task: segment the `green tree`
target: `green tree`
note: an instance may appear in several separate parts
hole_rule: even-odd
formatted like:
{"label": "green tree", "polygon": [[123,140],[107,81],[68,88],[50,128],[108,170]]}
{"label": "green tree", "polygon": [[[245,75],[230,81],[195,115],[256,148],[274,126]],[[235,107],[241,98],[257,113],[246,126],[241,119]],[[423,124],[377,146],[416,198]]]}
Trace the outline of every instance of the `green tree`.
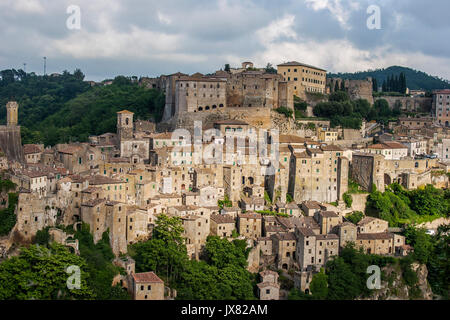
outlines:
{"label": "green tree", "polygon": [[336,92],[340,90],[338,81],[335,82],[334,92]]}
{"label": "green tree", "polygon": [[246,240],[234,240],[231,242],[226,239],[222,239],[216,236],[209,236],[205,248],[205,257],[207,262],[211,265],[221,269],[228,265],[238,266],[242,268],[246,268],[247,264],[248,250],[246,250]]}
{"label": "green tree", "polygon": [[277,74],[277,70],[271,65],[273,64],[268,63],[265,69],[265,72],[271,74]]}
{"label": "green tree", "polygon": [[327,298],[328,292],[328,276],[327,276],[322,268],[320,272],[314,275],[310,284],[311,293],[312,293],[315,299],[324,300]]}
{"label": "green tree", "polygon": [[345,219],[353,223],[353,224],[357,224],[360,220],[361,221],[365,214],[359,211],[356,211],[351,214],[346,216]]}
{"label": "green tree", "polygon": [[[32,245],[28,248],[22,248],[19,256],[10,258],[0,264],[0,300],[42,300],[65,299],[91,299],[95,296],[92,291],[88,286],[89,274],[86,270],[87,266],[83,258],[69,252],[68,249],[56,243],[52,243],[49,248],[36,245]],[[72,265],[80,267],[81,273],[81,284],[80,289],[75,289],[69,290],[67,286],[67,282],[70,275],[65,270]]]}
{"label": "green tree", "polygon": [[178,246],[184,244],[184,239],[182,235],[184,230],[182,226],[182,220],[178,217],[170,217],[164,214],[162,214],[157,216],[156,222],[156,226],[153,231],[153,238],[158,240],[163,240],[163,242],[167,244],[171,242],[175,242]]}
{"label": "green tree", "polygon": [[360,288],[360,280],[358,276],[352,271],[349,265],[345,263],[344,258],[338,257],[327,263],[326,269],[326,273],[328,277],[328,299],[333,300],[354,300],[360,293],[359,286]]}

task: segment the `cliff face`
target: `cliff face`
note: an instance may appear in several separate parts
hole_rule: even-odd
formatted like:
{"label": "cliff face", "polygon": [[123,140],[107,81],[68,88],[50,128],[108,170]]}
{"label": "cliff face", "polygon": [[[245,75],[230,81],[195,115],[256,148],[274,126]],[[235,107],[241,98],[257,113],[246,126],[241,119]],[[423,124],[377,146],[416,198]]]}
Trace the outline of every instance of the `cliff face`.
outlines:
{"label": "cliff face", "polygon": [[389,265],[383,268],[382,269],[385,275],[384,279],[381,284],[381,289],[375,291],[371,297],[365,300],[432,300],[433,296],[430,285],[427,280],[428,271],[426,265],[422,265],[414,262],[411,266],[411,270],[417,274],[418,282],[412,287],[408,286],[402,276],[402,272],[400,267],[398,264],[394,265]]}
{"label": "cliff face", "polygon": [[0,126],[0,147],[6,155],[8,160],[14,160],[20,162],[24,162],[24,157],[22,145],[21,140],[20,127],[16,126],[12,127]]}

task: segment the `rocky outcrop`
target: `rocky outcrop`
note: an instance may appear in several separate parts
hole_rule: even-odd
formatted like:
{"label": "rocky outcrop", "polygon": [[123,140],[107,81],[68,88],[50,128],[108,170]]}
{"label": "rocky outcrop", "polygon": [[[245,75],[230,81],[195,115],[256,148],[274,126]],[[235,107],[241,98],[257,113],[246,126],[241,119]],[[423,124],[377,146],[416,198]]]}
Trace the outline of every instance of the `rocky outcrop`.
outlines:
{"label": "rocky outcrop", "polygon": [[375,290],[371,297],[363,300],[433,300],[433,294],[430,286],[427,280],[428,272],[426,265],[415,263],[411,264],[411,270],[417,274],[418,281],[416,285],[411,288],[407,285],[402,277],[402,272],[399,264],[389,265],[381,269],[384,271],[384,279],[381,284],[381,289]]}
{"label": "rocky outcrop", "polygon": [[450,218],[440,218],[429,222],[423,223],[417,226],[420,228],[431,229],[437,229],[439,226],[444,225],[449,225],[450,223]]}

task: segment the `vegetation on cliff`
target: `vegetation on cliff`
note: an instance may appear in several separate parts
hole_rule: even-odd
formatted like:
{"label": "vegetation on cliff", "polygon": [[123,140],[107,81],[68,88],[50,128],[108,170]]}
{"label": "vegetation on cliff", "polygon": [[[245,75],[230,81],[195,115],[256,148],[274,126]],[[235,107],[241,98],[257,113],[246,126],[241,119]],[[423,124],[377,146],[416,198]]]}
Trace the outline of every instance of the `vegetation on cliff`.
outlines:
{"label": "vegetation on cliff", "polygon": [[409,191],[403,188],[400,184],[395,183],[386,188],[385,192],[382,193],[374,189],[367,199],[366,214],[372,216],[388,221],[390,227],[398,227],[405,224],[420,223],[434,220],[441,217],[448,217],[450,213],[450,192],[435,188],[434,186],[430,185]]}
{"label": "vegetation on cliff", "polygon": [[[18,193],[8,193],[8,207],[4,209],[0,210],[0,236],[8,235],[14,226],[16,222],[16,217],[15,210],[18,200]],[[6,193],[10,191],[15,190],[16,186],[14,183],[9,180],[4,180],[0,179],[0,192],[2,193],[6,192]],[[2,205],[6,205],[3,202]]]}
{"label": "vegetation on cliff", "polygon": [[[0,300],[43,300],[66,299],[92,299],[95,297],[92,290],[88,285],[90,277],[85,260],[77,255],[70,253],[68,249],[61,245],[53,242],[48,248],[43,246],[33,245],[27,248],[22,248],[19,256],[13,257],[0,263]],[[73,265],[80,267],[81,275],[80,289],[69,290],[67,286],[67,281],[70,276],[66,271],[68,267]]]}
{"label": "vegetation on cliff", "polygon": [[200,261],[188,260],[187,249],[182,236],[183,229],[180,219],[176,217],[170,218],[164,215],[159,215],[153,236],[150,240],[132,245],[128,250],[136,262],[136,272],[143,272],[154,271],[169,286],[177,290],[177,299],[186,300],[249,300],[254,299],[255,276],[246,270],[249,251],[246,247],[246,242],[242,240],[229,241],[215,236],[208,237],[204,253]]}
{"label": "vegetation on cliff", "polygon": [[398,109],[390,110],[387,100],[381,99],[376,101],[372,107],[366,99],[359,99],[354,101],[350,100],[349,95],[343,91],[338,91],[331,94],[328,102],[321,102],[316,105],[313,111],[315,116],[330,119],[332,127],[340,126],[344,128],[360,129],[364,119],[368,121],[376,120],[379,122],[386,122],[400,115],[400,111]]}

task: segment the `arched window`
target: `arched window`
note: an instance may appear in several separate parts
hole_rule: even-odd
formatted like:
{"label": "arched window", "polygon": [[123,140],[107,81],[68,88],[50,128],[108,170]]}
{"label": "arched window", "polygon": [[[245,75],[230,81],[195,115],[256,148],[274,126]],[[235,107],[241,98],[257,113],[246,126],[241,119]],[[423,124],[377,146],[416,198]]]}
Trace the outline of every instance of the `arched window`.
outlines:
{"label": "arched window", "polygon": [[198,111],[203,111],[203,109],[204,108],[200,107],[199,106]]}
{"label": "arched window", "polygon": [[220,104],[219,107],[220,108],[224,107],[224,105],[222,104]]}
{"label": "arched window", "polygon": [[214,105],[213,104],[212,109],[216,109],[217,107],[218,106]]}
{"label": "arched window", "polygon": [[210,108],[211,107],[207,106],[206,105],[205,110],[210,110]]}
{"label": "arched window", "polygon": [[129,125],[129,118],[126,118],[125,121],[126,125]]}

